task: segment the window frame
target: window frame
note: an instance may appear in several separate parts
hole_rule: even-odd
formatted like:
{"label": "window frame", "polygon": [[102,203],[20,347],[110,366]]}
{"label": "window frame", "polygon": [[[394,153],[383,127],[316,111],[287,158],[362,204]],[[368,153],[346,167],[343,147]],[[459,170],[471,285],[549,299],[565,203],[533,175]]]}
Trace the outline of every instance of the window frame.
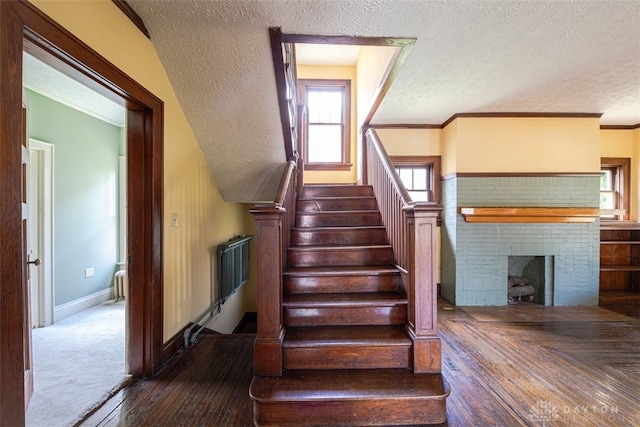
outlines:
{"label": "window frame", "polygon": [[421,167],[426,166],[428,170],[429,185],[427,190],[431,192],[431,201],[438,203],[441,203],[441,175],[440,177],[441,156],[416,156],[394,155],[390,155],[389,158],[394,167]]}
{"label": "window frame", "polygon": [[[602,221],[622,221],[629,220],[630,214],[630,207],[631,177],[630,173],[631,169],[631,158],[613,158],[603,157],[601,160],[601,171],[608,169],[614,171],[612,179],[613,183],[613,192],[617,194],[615,210],[624,210],[624,214],[600,215]],[[599,194],[603,191],[600,189]]]}
{"label": "window frame", "polygon": [[[305,170],[346,171],[350,171],[353,165],[351,162],[351,135],[352,131],[351,126],[351,80],[345,79],[298,79],[298,93],[306,111],[304,123],[304,166]],[[343,129],[342,142],[342,162],[308,162],[307,155],[309,151],[308,145],[309,139],[309,120],[307,94],[307,90],[316,88],[324,90],[338,89],[342,91],[343,95],[343,110],[342,125]]]}

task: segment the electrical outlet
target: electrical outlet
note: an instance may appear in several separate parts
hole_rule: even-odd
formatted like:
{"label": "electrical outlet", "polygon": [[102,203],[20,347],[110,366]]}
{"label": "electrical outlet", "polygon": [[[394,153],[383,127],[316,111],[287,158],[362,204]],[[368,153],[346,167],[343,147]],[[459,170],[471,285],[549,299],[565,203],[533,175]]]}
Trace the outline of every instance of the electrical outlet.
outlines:
{"label": "electrical outlet", "polygon": [[85,268],[85,278],[93,277],[95,273],[94,268],[95,267]]}

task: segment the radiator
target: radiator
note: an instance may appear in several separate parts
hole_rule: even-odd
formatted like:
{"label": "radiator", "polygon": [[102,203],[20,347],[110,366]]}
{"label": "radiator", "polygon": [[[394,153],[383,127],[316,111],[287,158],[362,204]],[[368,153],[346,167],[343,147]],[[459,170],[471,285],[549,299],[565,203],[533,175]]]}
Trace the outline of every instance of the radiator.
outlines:
{"label": "radiator", "polygon": [[222,304],[247,281],[249,276],[249,242],[254,236],[238,236],[217,247],[217,276],[219,284],[219,299]]}
{"label": "radiator", "polygon": [[116,302],[120,300],[125,298],[125,291],[127,284],[127,276],[125,270],[118,270],[114,275],[114,299]]}

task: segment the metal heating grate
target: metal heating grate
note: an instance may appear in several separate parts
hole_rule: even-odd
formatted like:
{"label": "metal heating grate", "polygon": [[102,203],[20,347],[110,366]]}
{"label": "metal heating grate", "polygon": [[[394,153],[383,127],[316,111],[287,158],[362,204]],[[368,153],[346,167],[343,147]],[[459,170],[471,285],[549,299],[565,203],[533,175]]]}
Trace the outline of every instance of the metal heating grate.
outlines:
{"label": "metal heating grate", "polygon": [[217,273],[220,291],[219,298],[222,304],[247,281],[249,276],[249,242],[254,236],[238,236],[223,244],[217,246]]}

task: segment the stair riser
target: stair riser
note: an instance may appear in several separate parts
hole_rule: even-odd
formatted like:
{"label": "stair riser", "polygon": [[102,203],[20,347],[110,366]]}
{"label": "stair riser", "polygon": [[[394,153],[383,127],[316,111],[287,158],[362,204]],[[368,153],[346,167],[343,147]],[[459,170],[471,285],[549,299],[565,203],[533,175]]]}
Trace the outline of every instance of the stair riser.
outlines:
{"label": "stair riser", "polygon": [[309,421],[313,419],[313,425],[339,426],[378,426],[440,424],[446,422],[446,396],[435,398],[412,399],[392,398],[381,400],[356,400],[328,401],[324,400],[265,403],[254,401],[254,421],[256,425],[265,426],[296,426],[309,425]]}
{"label": "stair riser", "polygon": [[356,199],[358,198],[346,199],[314,200],[298,200],[296,210],[299,212],[335,211],[371,210],[377,210],[378,208],[375,198]]}
{"label": "stair riser", "polygon": [[301,198],[305,199],[309,199],[325,197],[352,197],[373,196],[374,194],[371,186],[350,185],[337,185],[321,186],[305,185],[302,192]]}
{"label": "stair riser", "polygon": [[407,315],[406,305],[393,305],[395,306],[371,307],[340,307],[296,308],[286,307],[283,309],[284,321],[285,326],[293,327],[314,326],[364,325],[401,325],[406,323]]}
{"label": "stair riser", "polygon": [[360,212],[347,212],[343,213],[339,212],[321,213],[296,213],[296,227],[302,228],[317,227],[351,227],[374,226],[382,225],[379,212],[375,211],[364,211]]}
{"label": "stair riser", "polygon": [[284,292],[292,294],[311,293],[328,293],[351,292],[388,292],[397,290],[400,283],[400,277],[393,275],[382,275],[380,276],[343,276],[339,277],[333,276],[299,277],[284,277],[283,284]]}
{"label": "stair riser", "polygon": [[409,368],[411,357],[410,346],[326,346],[298,348],[284,348],[284,369],[366,369],[389,368]]}
{"label": "stair riser", "polygon": [[302,250],[290,249],[288,255],[288,265],[291,267],[310,267],[333,266],[352,266],[375,265],[385,265],[393,263],[393,253],[391,249],[386,247],[382,248],[368,248],[364,247],[361,249],[334,249]]}
{"label": "stair riser", "polygon": [[324,230],[322,229],[306,230],[304,229],[292,230],[291,237],[291,245],[296,246],[321,245],[375,245],[386,244],[387,241],[386,232],[383,228],[362,229],[356,228],[343,230],[331,229]]}

